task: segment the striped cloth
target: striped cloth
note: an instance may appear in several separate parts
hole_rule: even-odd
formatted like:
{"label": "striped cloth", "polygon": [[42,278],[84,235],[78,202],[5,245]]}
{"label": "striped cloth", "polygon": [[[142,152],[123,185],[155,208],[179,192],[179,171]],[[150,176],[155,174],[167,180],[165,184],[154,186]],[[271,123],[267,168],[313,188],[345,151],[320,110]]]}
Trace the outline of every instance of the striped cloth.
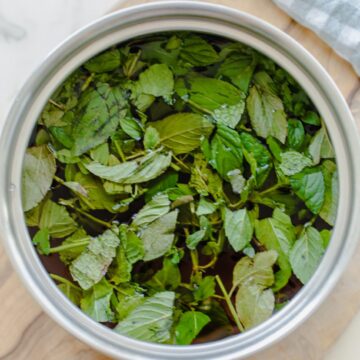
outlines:
{"label": "striped cloth", "polygon": [[360,0],[272,0],[298,22],[314,31],[324,40],[341,56],[350,62],[353,66],[356,72],[360,75]]}

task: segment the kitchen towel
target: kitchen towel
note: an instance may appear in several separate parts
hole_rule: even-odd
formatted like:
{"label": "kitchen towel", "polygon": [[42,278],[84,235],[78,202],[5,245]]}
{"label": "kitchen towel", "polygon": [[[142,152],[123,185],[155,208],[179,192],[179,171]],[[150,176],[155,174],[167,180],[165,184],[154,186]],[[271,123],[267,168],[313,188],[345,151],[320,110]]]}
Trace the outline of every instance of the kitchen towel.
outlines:
{"label": "kitchen towel", "polygon": [[274,0],[274,2],[298,22],[314,31],[324,40],[341,56],[350,62],[353,66],[358,75],[360,75],[360,0]]}

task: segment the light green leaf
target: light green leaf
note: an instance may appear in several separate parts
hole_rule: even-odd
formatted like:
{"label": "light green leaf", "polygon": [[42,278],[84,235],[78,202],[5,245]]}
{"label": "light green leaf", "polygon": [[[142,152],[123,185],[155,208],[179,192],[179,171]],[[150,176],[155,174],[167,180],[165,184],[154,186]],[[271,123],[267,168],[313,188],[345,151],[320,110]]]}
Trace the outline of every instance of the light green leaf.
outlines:
{"label": "light green leaf", "polygon": [[325,160],[322,165],[325,187],[324,202],[319,214],[322,219],[326,221],[329,225],[334,226],[336,218],[338,206],[339,194],[339,185],[337,168],[335,163],[329,160]]}
{"label": "light green leaf", "polygon": [[125,117],[120,119],[120,126],[123,131],[129,136],[135,140],[139,140],[142,138],[143,130],[141,123],[136,119],[132,117]]}
{"label": "light green leaf", "polygon": [[180,285],[181,281],[181,274],[179,269],[177,265],[173,263],[169,258],[165,258],[163,262],[163,266],[161,270],[157,271],[151,279],[146,282],[146,285],[156,291],[174,290]]}
{"label": "light green leaf", "polygon": [[130,284],[122,284],[121,288],[121,292],[117,292],[117,297],[118,301],[115,307],[117,318],[120,321],[127,317],[130,313],[143,303],[144,299],[144,295],[138,290],[140,290],[138,285]]}
{"label": "light green leaf", "polygon": [[286,285],[291,275],[291,267],[288,259],[290,251],[295,240],[295,230],[293,225],[292,225],[290,217],[278,209],[275,209],[273,213],[273,217],[260,220],[255,222],[255,230],[256,236],[260,243],[264,245],[269,250],[275,250],[278,255],[277,263],[280,269],[275,275],[275,280],[274,291],[280,289]]}
{"label": "light green leaf", "polygon": [[198,283],[197,287],[193,293],[194,295],[194,299],[197,301],[203,301],[214,295],[215,295],[215,288],[216,284],[214,276],[207,276],[203,278],[202,278],[200,282]]}
{"label": "light green leaf", "polygon": [[173,307],[175,296],[175,292],[166,291],[164,292],[160,292],[147,299],[133,311],[122,321],[115,327],[114,331],[123,335],[140,340],[144,341],[164,343],[170,339],[170,330],[172,325]]}
{"label": "light green leaf", "polygon": [[219,59],[218,55],[214,48],[205,40],[199,36],[192,34],[184,39],[181,50],[180,54],[180,58],[184,61],[191,64],[193,66],[203,66],[210,65],[217,62]]}
{"label": "light green leaf", "polygon": [[203,76],[194,76],[185,80],[179,79],[175,85],[175,89],[180,97],[185,101],[189,103],[189,105],[195,109],[208,113],[213,113],[216,109],[220,109],[221,114],[221,109],[225,106],[233,106],[243,102],[243,95],[236,87],[225,81]]}
{"label": "light green leaf", "polygon": [[255,85],[250,88],[250,92],[247,101],[247,107],[252,125],[257,135],[264,138],[272,136],[278,139],[281,143],[285,143],[287,132],[287,122],[282,101],[272,90],[273,83],[269,75],[264,72],[260,72],[254,75]]}
{"label": "light green leaf", "polygon": [[72,151],[74,156],[78,156],[93,148],[107,140],[107,138],[113,134],[117,128],[120,120],[124,115],[123,109],[127,106],[127,102],[124,98],[119,88],[112,88],[107,84],[99,84],[97,88],[86,94],[80,101],[84,106],[84,111],[83,115],[78,117],[74,124],[73,132],[74,144]]}
{"label": "light green leaf", "polygon": [[192,342],[204,327],[204,326],[208,324],[211,320],[207,315],[201,312],[195,311],[187,311],[181,315],[180,319],[175,329],[176,344],[181,345],[188,345],[192,343]]}
{"label": "light green leaf", "polygon": [[288,122],[288,134],[287,143],[289,147],[295,150],[298,150],[302,145],[304,141],[305,137],[305,131],[303,125],[301,121],[296,119],[289,119]]}
{"label": "light green leaf", "polygon": [[254,258],[244,257],[239,260],[236,264],[233,270],[233,289],[243,284],[255,284],[265,288],[272,286],[274,282],[274,274],[272,268],[276,261],[278,256],[276,251],[272,250],[261,252],[255,254]]}
{"label": "light green leaf", "polygon": [[84,165],[90,172],[99,177],[120,184],[132,184],[144,182],[154,179],[163,173],[169,166],[171,162],[171,153],[165,153],[165,154],[158,152],[151,152],[137,160],[129,161],[113,166],[105,166],[95,162]]}
{"label": "light green leaf", "polygon": [[217,208],[217,205],[209,201],[203,197],[201,197],[196,210],[196,215],[199,216],[203,215],[207,215],[211,214],[215,212]]}
{"label": "light green leaf", "polygon": [[43,255],[48,255],[50,251],[50,238],[49,231],[46,227],[37,231],[32,240],[33,244],[36,245],[38,252]]}
{"label": "light green leaf", "polygon": [[67,210],[64,206],[58,204],[48,199],[44,204],[42,208],[39,224],[40,229],[47,229],[51,237],[58,238],[65,237],[71,234],[77,230],[78,226],[69,214]]}
{"label": "light green leaf", "polygon": [[201,241],[204,240],[206,234],[206,230],[205,229],[201,229],[189,235],[186,239],[186,243],[187,247],[191,250],[194,250]]}
{"label": "light green leaf", "polygon": [[144,145],[145,149],[154,149],[160,142],[160,137],[159,133],[154,127],[150,126],[148,126],[145,131],[144,138]]}
{"label": "light green leaf", "polygon": [[161,144],[173,151],[176,154],[187,153],[199,147],[202,138],[209,136],[213,128],[211,122],[201,115],[193,113],[176,113],[156,122],[152,122],[151,126],[157,130],[159,134]]}
{"label": "light green leaf", "polygon": [[280,168],[282,171],[286,176],[290,176],[298,173],[304,169],[306,167],[308,167],[313,165],[312,161],[307,157],[304,155],[296,151],[286,151],[288,152],[281,153],[281,161]]}
{"label": "light green leaf", "polygon": [[294,175],[290,178],[290,183],[292,188],[295,193],[300,199],[304,201],[309,210],[315,214],[318,214],[323,206],[325,194],[325,185],[324,178],[321,167],[315,167],[317,168],[305,169],[301,172]]}
{"label": "light green leaf", "polygon": [[147,95],[151,95],[156,97],[163,96],[168,96],[172,94],[174,86],[174,81],[172,73],[166,64],[154,64],[144,71],[139,75],[139,79],[136,85],[137,91],[140,95],[142,93]]}
{"label": "light green leaf", "polygon": [[323,242],[322,238],[320,234],[315,228],[310,226],[304,229],[299,239],[295,243],[290,253],[290,262],[294,272],[297,278],[304,284],[308,282],[316,270],[319,264],[324,253]]}
{"label": "light green leaf", "polygon": [[61,246],[68,246],[70,247],[59,252],[61,261],[65,264],[70,264],[74,260],[84,251],[88,244],[86,243],[90,241],[90,237],[82,227],[74,232],[71,236],[67,237],[61,244]]}
{"label": "light green leaf", "polygon": [[242,99],[237,104],[233,105],[223,105],[219,108],[215,109],[213,112],[213,117],[218,124],[226,125],[227,126],[233,129],[237,126],[241,119],[241,117],[245,109],[245,101],[246,100]]}
{"label": "light green leaf", "polygon": [[94,320],[98,322],[110,322],[114,320],[114,315],[111,309],[110,305],[110,301],[113,294],[113,289],[111,285],[104,279],[103,279],[85,292],[83,298],[81,299],[80,306],[82,311],[89,316]]}
{"label": "light green leaf", "polygon": [[225,209],[224,224],[225,234],[234,250],[237,252],[241,250],[247,246],[251,240],[253,233],[253,227],[250,218],[246,209],[241,209],[236,211],[232,211],[226,208]]}
{"label": "light green leaf", "polygon": [[132,226],[136,228],[140,228],[146,226],[157,219],[166,214],[170,211],[170,201],[167,194],[163,194],[156,195],[141,209],[139,211],[135,216],[132,222]]}
{"label": "light green leaf", "polygon": [[263,288],[257,285],[251,284],[253,285],[244,285],[240,287],[236,295],[235,303],[238,316],[245,329],[249,329],[263,322],[269,318],[272,314],[274,309],[275,303],[275,298],[273,293],[271,289],[264,290]]}
{"label": "light green leaf", "polygon": [[228,172],[227,175],[228,179],[230,182],[232,189],[233,192],[240,195],[245,188],[246,184],[246,180],[241,173],[242,172],[238,169],[234,169],[234,170]]}
{"label": "light green leaf", "polygon": [[45,144],[37,147],[28,148],[25,154],[22,175],[22,202],[24,211],[27,211],[39,204],[49,190],[51,186],[56,170],[55,158],[54,157]]}
{"label": "light green leaf", "polygon": [[100,281],[106,273],[108,268],[116,254],[116,250],[120,243],[119,237],[111,230],[106,230],[105,232],[97,237],[91,239],[89,244],[86,249],[82,252],[80,256],[73,261],[69,269],[72,276],[80,285],[82,289],[87,290]]}
{"label": "light green leaf", "polygon": [[158,258],[162,256],[168,251],[169,251],[173,243],[175,237],[174,232],[176,224],[178,214],[178,210],[176,209],[165,215],[164,215],[148,225],[148,227],[139,233],[139,237],[142,239],[144,246],[145,253],[144,257],[144,261],[149,261]]}
{"label": "light green leaf", "polygon": [[323,125],[319,131],[314,135],[309,146],[309,153],[313,159],[314,165],[319,164],[321,158],[322,159],[334,158],[334,151],[327,133],[325,128]]}
{"label": "light green leaf", "polygon": [[102,144],[101,144],[94,148],[90,150],[90,156],[92,159],[93,160],[100,163],[104,165],[108,165],[110,155],[109,150],[109,146],[107,142]]}

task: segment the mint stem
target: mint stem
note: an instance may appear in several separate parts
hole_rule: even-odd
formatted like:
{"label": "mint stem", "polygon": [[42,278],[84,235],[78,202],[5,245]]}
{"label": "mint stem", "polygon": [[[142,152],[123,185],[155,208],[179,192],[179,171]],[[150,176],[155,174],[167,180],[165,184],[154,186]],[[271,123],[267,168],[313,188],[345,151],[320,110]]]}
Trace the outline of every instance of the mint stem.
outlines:
{"label": "mint stem", "polygon": [[236,312],[229,296],[222,281],[218,275],[216,275],[215,278],[224,296],[226,302],[236,324],[240,332],[242,332],[245,330],[240,321],[238,316]]}

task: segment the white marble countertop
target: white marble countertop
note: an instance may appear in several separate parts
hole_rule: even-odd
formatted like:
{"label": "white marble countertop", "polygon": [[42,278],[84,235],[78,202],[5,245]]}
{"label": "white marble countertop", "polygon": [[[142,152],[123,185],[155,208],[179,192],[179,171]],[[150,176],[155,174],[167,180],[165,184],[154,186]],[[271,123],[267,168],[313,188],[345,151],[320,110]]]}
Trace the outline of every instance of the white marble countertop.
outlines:
{"label": "white marble countertop", "polygon": [[[13,98],[31,73],[52,49],[72,33],[83,26],[109,11],[120,0],[0,0],[0,125],[0,131]],[[360,313],[354,320],[346,331],[325,357],[325,360],[359,360],[360,344],[358,340],[358,334],[360,334]]]}

